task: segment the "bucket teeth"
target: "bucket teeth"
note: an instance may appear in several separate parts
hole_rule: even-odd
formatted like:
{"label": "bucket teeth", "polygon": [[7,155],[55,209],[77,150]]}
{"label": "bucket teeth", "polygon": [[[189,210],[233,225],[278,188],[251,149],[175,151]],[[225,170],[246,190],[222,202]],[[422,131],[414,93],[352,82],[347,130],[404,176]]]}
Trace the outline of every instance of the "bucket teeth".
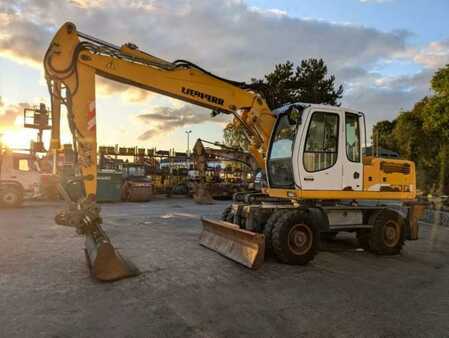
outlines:
{"label": "bucket teeth", "polygon": [[227,222],[202,218],[203,230],[200,236],[200,244],[251,269],[257,269],[263,264],[265,249],[265,239],[263,234],[256,233],[241,229],[237,225]]}
{"label": "bucket teeth", "polygon": [[96,230],[92,232],[86,233],[85,246],[85,251],[87,262],[93,277],[100,281],[106,282],[110,282],[138,275],[139,271],[132,263],[123,258],[113,246],[107,236],[99,225],[96,225]]}

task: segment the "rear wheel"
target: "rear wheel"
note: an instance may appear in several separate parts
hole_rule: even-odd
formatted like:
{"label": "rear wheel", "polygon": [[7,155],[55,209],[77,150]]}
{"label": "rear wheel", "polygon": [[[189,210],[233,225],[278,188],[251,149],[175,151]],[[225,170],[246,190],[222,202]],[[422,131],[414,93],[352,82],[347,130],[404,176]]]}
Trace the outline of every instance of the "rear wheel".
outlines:
{"label": "rear wheel", "polygon": [[371,251],[377,254],[386,255],[392,255],[400,253],[404,242],[404,227],[402,218],[396,213],[390,210],[384,210],[376,216],[370,236],[369,246]]}
{"label": "rear wheel", "polygon": [[0,193],[0,205],[7,207],[16,207],[20,206],[23,202],[23,193],[18,188],[14,187],[4,187]]}
{"label": "rear wheel", "polygon": [[284,214],[277,220],[272,230],[272,245],[274,253],[279,260],[284,263],[294,265],[303,265],[312,260],[318,251],[320,238],[320,233],[318,228],[314,225],[305,223],[302,213],[296,211],[292,211]]}

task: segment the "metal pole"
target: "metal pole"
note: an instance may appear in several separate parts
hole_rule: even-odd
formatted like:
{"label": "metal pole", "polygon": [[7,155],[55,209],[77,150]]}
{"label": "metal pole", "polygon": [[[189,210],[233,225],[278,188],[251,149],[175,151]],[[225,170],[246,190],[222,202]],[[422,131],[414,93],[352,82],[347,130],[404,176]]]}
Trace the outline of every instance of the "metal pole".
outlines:
{"label": "metal pole", "polygon": [[187,158],[187,169],[189,169],[189,164],[190,150],[189,141],[191,132],[192,132],[191,130],[188,130],[184,132],[187,134],[187,154],[186,152]]}

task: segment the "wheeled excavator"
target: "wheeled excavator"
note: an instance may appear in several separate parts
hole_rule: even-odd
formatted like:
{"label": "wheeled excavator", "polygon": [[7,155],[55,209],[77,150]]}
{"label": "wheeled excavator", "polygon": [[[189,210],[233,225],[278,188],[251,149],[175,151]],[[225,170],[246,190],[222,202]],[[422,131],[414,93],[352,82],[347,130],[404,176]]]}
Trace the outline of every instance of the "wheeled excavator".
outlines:
{"label": "wheeled excavator", "polygon": [[[56,33],[45,55],[44,64],[46,77],[53,104],[66,106],[69,123],[73,136],[79,174],[85,189],[85,197],[73,202],[66,195],[68,207],[57,217],[58,223],[73,226],[86,237],[86,255],[94,276],[101,281],[111,281],[131,276],[137,273],[131,263],[124,260],[114,248],[101,226],[100,210],[95,202],[97,162],[95,79],[96,75],[158,93],[210,109],[214,112],[233,115],[235,125],[242,125],[249,142],[249,151],[260,168],[265,168],[268,184],[262,193],[244,193],[235,195],[232,205],[224,211],[223,220],[202,219],[203,228],[199,243],[250,268],[259,268],[266,253],[271,252],[284,264],[305,264],[314,258],[319,249],[320,237],[344,231],[355,232],[362,248],[380,254],[397,254],[406,238],[416,238],[416,209],[411,202],[415,199],[415,164],[409,161],[366,157],[362,155],[362,144],[366,143],[365,118],[362,112],[349,108],[302,103],[293,103],[275,110],[270,109],[265,98],[268,89],[258,84],[249,84],[224,79],[186,60],[167,61],[144,52],[132,43],[117,46],[78,31],[73,23],[65,23]],[[405,212],[382,203],[365,203],[385,200],[410,203]]]}

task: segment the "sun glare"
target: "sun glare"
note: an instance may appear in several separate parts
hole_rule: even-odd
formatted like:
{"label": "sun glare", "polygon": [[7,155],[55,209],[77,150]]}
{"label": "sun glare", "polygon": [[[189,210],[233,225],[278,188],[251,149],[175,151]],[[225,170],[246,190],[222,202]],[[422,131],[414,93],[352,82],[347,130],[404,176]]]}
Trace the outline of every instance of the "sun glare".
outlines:
{"label": "sun glare", "polygon": [[14,149],[28,149],[30,145],[30,143],[32,139],[32,135],[30,135],[29,130],[16,130],[12,131],[8,130],[3,133],[1,140],[7,147]]}

